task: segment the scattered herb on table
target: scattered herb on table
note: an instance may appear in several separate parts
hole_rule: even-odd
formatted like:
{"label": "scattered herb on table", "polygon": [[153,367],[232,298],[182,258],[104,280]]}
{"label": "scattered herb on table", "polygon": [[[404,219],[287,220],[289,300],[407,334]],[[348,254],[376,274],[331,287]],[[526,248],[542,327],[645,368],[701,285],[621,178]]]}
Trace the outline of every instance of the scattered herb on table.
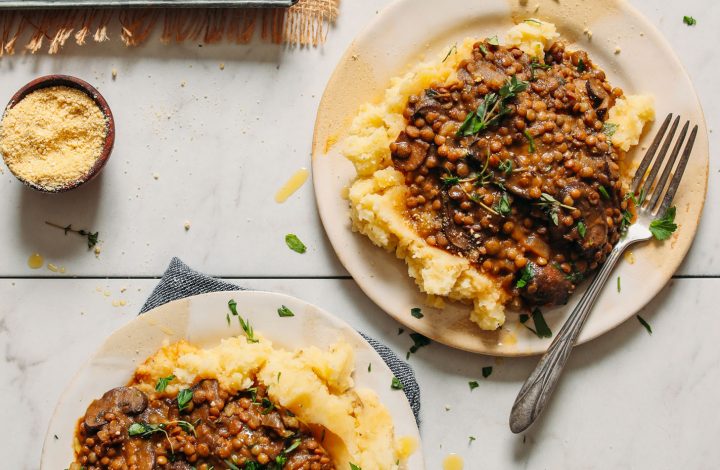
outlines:
{"label": "scattered herb on table", "polygon": [[489,377],[492,373],[493,371],[493,367],[491,366],[487,366],[482,368],[482,374],[483,378],[485,378]]}
{"label": "scattered herb on table", "polygon": [[410,347],[406,357],[409,358],[409,355],[417,352],[421,348],[427,346],[431,344],[431,340],[423,335],[418,333],[410,333],[410,337],[413,341],[414,345]]}
{"label": "scattered herb on table", "polygon": [[415,308],[411,308],[411,315],[416,318],[419,319],[423,318],[424,316],[423,312],[422,314],[422,309],[418,307],[413,307]]}
{"label": "scattered herb on table", "polygon": [[287,234],[285,237],[285,241],[288,247],[292,250],[300,254],[306,253],[307,249],[303,242],[294,234]]}
{"label": "scattered herb on table", "polygon": [[171,375],[166,377],[162,377],[158,379],[155,386],[155,390],[159,392],[164,392],[168,385],[170,381],[174,380],[176,377],[173,375]]}
{"label": "scattered herb on table", "polygon": [[457,132],[457,136],[467,136],[476,134],[492,125],[497,124],[501,118],[510,113],[512,109],[507,106],[508,102],[515,97],[517,93],[526,90],[529,82],[518,80],[516,76],[511,76],[500,89],[498,93],[488,93],[475,111],[469,113]]}
{"label": "scattered herb on table", "polygon": [[44,222],[49,226],[63,230],[66,236],[70,232],[75,233],[79,235],[87,238],[88,249],[95,247],[97,245],[98,241],[99,232],[93,232],[86,230],[79,230],[73,229],[71,224],[64,226],[59,225],[48,221]]}
{"label": "scattered herb on table", "polygon": [[469,387],[472,392],[474,389],[479,387],[479,383],[476,381],[471,381],[469,382],[468,383]]}
{"label": "scattered herb on table", "polygon": [[686,25],[691,26],[693,26],[697,24],[697,22],[695,18],[691,16],[683,16],[683,21]]}
{"label": "scattered herb on table", "polygon": [[648,322],[641,317],[640,315],[636,315],[636,317],[642,326],[647,330],[648,334],[652,335],[652,329]]}
{"label": "scattered herb on table", "polygon": [[620,293],[621,291],[621,279],[619,275],[617,278],[617,292]]}
{"label": "scattered herb on table", "polygon": [[658,240],[667,240],[677,228],[677,226],[674,222],[676,213],[676,208],[673,206],[668,209],[663,215],[662,217],[654,220],[650,223],[649,229],[653,236]]}
{"label": "scattered herb on table", "polygon": [[281,307],[277,309],[278,315],[281,317],[292,317],[295,315],[294,314],[289,308],[284,305],[281,306]]}
{"label": "scattered herb on table", "polygon": [[190,389],[183,389],[178,393],[177,397],[178,409],[181,411],[188,407],[188,405],[192,399],[193,395],[193,391]]}
{"label": "scattered herb on table", "polygon": [[397,377],[393,377],[391,383],[391,388],[395,390],[403,390],[404,388],[403,384],[401,382]]}
{"label": "scattered herb on table", "polygon": [[[537,308],[535,308],[532,313],[532,317],[526,314],[521,314],[519,317],[520,322],[529,330],[536,334],[540,338],[548,338],[552,337],[552,332],[545,320],[543,316],[541,311]],[[535,328],[532,328],[526,324],[531,317]]]}
{"label": "scattered herb on table", "polygon": [[469,436],[469,441],[468,443],[469,445],[473,443],[472,442],[476,440],[476,437],[472,436]]}

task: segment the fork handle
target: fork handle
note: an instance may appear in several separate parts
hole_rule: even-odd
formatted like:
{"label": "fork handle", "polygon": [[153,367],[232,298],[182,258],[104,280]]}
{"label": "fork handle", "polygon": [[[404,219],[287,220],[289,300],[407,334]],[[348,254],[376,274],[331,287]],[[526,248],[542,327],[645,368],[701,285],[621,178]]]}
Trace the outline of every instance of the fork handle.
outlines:
{"label": "fork handle", "polygon": [[562,371],[579,334],[598,296],[625,249],[630,244],[622,240],[611,252],[594,279],[575,307],[532,373],[525,382],[514,402],[510,416],[510,427],[513,433],[520,433],[529,427],[542,412],[559,380]]}

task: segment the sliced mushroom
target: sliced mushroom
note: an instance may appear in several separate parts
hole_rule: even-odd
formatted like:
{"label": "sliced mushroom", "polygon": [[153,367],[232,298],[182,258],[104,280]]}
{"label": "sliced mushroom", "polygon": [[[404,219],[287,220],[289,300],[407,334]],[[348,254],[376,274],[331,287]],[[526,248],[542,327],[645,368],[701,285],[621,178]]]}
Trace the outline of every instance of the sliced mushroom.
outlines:
{"label": "sliced mushroom", "polygon": [[454,246],[463,251],[470,249],[471,245],[471,241],[468,234],[467,234],[455,224],[452,215],[452,210],[450,198],[445,192],[442,195],[443,204],[442,215],[442,221],[443,231],[445,235]]}
{"label": "sliced mushroom", "polygon": [[269,413],[262,415],[260,421],[262,426],[269,428],[273,430],[280,436],[284,438],[293,435],[293,432],[285,428],[283,420],[279,413],[274,411]]}
{"label": "sliced mushroom", "polygon": [[[396,141],[398,149],[393,155],[393,161],[396,168],[402,171],[412,171],[418,168],[424,161],[430,148],[430,144],[418,139],[410,139],[405,132],[401,132]],[[399,150],[409,148],[409,152],[405,151],[402,152]]]}
{"label": "sliced mushroom", "polygon": [[84,424],[88,430],[95,430],[108,423],[104,416],[108,413],[115,413],[119,412],[124,414],[131,415],[140,413],[146,409],[148,402],[147,396],[139,390],[131,387],[118,387],[107,392],[99,399],[93,401],[87,409],[84,419]]}
{"label": "sliced mushroom", "polygon": [[610,96],[597,79],[592,78],[587,80],[585,84],[586,90],[596,111],[598,118],[603,119],[610,106]]}
{"label": "sliced mushroom", "polygon": [[570,295],[574,289],[574,285],[565,277],[564,273],[552,265],[541,266],[533,265],[532,269],[533,275],[526,287],[520,290],[521,296],[533,304],[540,305],[562,305],[566,303]]}

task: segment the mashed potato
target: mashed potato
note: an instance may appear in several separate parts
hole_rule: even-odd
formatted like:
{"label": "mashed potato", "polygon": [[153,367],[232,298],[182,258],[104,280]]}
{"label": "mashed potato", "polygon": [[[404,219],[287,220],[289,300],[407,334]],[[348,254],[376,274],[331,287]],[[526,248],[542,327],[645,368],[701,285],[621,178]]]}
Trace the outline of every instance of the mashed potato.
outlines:
{"label": "mashed potato", "polygon": [[323,426],[328,432],[324,443],[339,469],[347,469],[350,461],[364,470],[386,470],[397,469],[398,454],[395,446],[387,444],[394,442],[394,430],[391,416],[373,391],[353,388],[354,353],[350,345],[341,341],[326,350],[311,347],[290,351],[274,347],[271,342],[256,333],[259,343],[249,343],[244,336],[222,340],[217,347],[201,349],[183,341],[165,346],[138,367],[134,381],[140,389],[147,393],[152,393],[158,378],[173,374],[177,377],[168,385],[166,392],[173,395],[201,379],[216,379],[224,389],[234,394],[247,389],[258,381],[266,386],[271,400],[289,410],[305,423]]}
{"label": "mashed potato", "polygon": [[[417,64],[402,76],[393,78],[381,101],[375,104],[367,103],[361,106],[342,145],[342,152],[355,166],[358,178],[349,186],[348,195],[353,230],[365,235],[376,245],[393,252],[407,263],[409,275],[415,280],[420,290],[429,295],[429,304],[442,308],[442,298],[473,304],[469,318],[483,330],[495,330],[504,323],[506,294],[495,280],[479,271],[466,259],[431,246],[415,232],[404,215],[405,202],[408,190],[402,173],[393,168],[389,146],[407,124],[402,114],[409,95],[420,93],[431,85],[447,83],[454,80],[457,66],[464,59],[470,57],[475,39],[469,38],[448,52],[444,51],[434,60]],[[618,101],[619,110],[610,110],[611,120],[619,126],[611,142],[625,151],[638,142],[644,123],[653,118],[652,99],[648,97],[630,97]],[[531,56],[542,58],[545,51],[559,36],[554,25],[536,20],[527,20],[510,29],[507,34],[507,44],[516,46]]]}

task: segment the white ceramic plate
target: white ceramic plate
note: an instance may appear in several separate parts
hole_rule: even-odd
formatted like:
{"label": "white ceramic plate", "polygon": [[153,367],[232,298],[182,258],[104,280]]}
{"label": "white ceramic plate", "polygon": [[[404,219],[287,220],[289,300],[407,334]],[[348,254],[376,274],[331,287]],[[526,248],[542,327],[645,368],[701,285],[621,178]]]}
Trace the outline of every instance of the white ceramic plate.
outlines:
{"label": "white ceramic plate", "polygon": [[[229,328],[226,321],[227,303],[230,298],[237,300],[239,312],[251,322],[254,328],[272,341],[276,346],[292,349],[314,345],[325,349],[342,338],[355,349],[355,383],[357,388],[370,388],[376,392],[393,417],[396,436],[409,436],[417,440],[420,449],[420,436],[411,410],[403,392],[391,389],[390,385],[393,375],[385,363],[370,345],[350,326],[317,307],[298,299],[281,294],[251,291],[234,291],[205,294],[169,303],[138,317],[110,336],[101,348],[80,371],[65,391],[50,421],[42,453],[41,470],[55,470],[67,467],[73,458],[72,443],[76,423],[91,402],[111,388],[126,384],[131,378],[135,368],[167,341],[174,342],[183,339],[202,347],[213,347],[222,339],[240,334],[239,327],[235,322]],[[423,454],[418,449],[408,460],[407,470],[424,470]],[[281,318],[275,311],[283,304],[293,311],[296,316]],[[373,364],[369,373],[368,364]]]}
{"label": "white ceramic plate", "polygon": [[[504,34],[515,22],[534,17],[555,23],[563,37],[589,52],[594,62],[606,71],[611,83],[624,89],[627,94],[650,93],[656,97],[657,122],[646,132],[640,146],[629,154],[630,159],[642,159],[642,146],[647,145],[667,113],[674,112],[700,126],[692,156],[676,198],[678,233],[666,243],[650,242],[634,248],[616,270],[580,336],[580,344],[601,335],[632,316],[656,295],[670,279],[691,246],[703,207],[707,185],[708,151],[707,131],[701,107],[691,83],[676,56],[660,33],[625,1],[607,0],[602,2],[541,0],[524,1],[398,0],[380,13],[366,31],[356,38],[341,60],[328,84],[319,108],[313,144],[313,174],[318,207],[327,234],[340,260],[366,294],[398,321],[435,340],[465,350],[500,356],[528,355],[543,352],[551,340],[539,339],[518,323],[517,315],[509,314],[507,324],[498,332],[482,332],[468,320],[468,306],[449,304],[443,311],[424,307],[425,317],[419,320],[410,315],[410,308],[424,305],[425,297],[409,277],[404,262],[372,244],[366,238],[351,231],[347,201],[341,198],[342,191],[355,177],[354,167],[340,155],[340,144],[351,121],[361,103],[377,101],[393,77],[402,74],[409,64],[436,56],[467,37],[481,38]],[[579,296],[579,291],[567,306],[544,311],[545,317],[553,331],[557,331]],[[616,290],[616,277],[621,277],[622,292]]]}

